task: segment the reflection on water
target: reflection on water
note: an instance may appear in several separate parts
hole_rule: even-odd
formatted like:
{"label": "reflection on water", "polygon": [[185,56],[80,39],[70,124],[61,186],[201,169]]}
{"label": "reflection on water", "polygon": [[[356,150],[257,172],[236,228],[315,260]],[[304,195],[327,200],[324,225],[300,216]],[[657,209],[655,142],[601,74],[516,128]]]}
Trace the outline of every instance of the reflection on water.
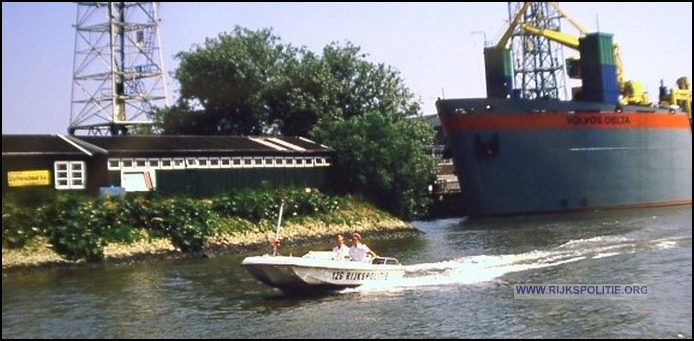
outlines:
{"label": "reflection on water", "polygon": [[[365,242],[380,254],[398,257],[407,268],[406,277],[400,282],[381,287],[367,286],[334,294],[306,297],[288,296],[255,280],[240,265],[244,255],[230,255],[207,259],[170,260],[138,264],[59,270],[3,277],[3,338],[262,338],[275,337],[298,338],[365,338],[382,337],[405,338],[507,338],[511,337],[604,338],[676,337],[679,333],[691,338],[692,287],[691,206],[669,208],[599,212],[587,214],[531,216],[473,220],[451,219],[414,223],[424,234],[396,240],[371,240],[364,234]],[[529,283],[576,283],[599,284],[642,283],[649,286],[649,298],[645,300],[513,300],[512,285]],[[326,250],[332,247],[330,239],[319,245],[297,247],[285,246],[281,252],[300,255],[312,248]]]}

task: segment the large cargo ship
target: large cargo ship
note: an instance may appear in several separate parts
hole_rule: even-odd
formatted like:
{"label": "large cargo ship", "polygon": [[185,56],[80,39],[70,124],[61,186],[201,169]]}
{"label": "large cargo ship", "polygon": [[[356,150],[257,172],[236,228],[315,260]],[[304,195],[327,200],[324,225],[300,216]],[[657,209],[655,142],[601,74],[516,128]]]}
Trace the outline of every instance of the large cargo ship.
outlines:
{"label": "large cargo ship", "polygon": [[[573,100],[560,100],[547,96],[523,97],[526,88],[517,89],[511,86],[514,70],[511,64],[510,49],[503,48],[507,42],[485,49],[488,98],[456,99],[439,99],[436,104],[438,114],[453,160],[461,191],[461,213],[470,216],[488,216],[585,210],[610,208],[687,204],[692,203],[692,161],[691,94],[687,78],[678,79],[679,88],[668,91],[661,85],[659,104],[650,104],[636,83],[624,82],[621,78],[621,62],[612,47],[611,36],[603,34],[588,34],[573,41],[546,28],[533,31],[526,16],[516,14],[504,39],[510,39],[515,34],[534,34],[533,39],[546,38],[579,49],[582,58],[574,65],[582,71],[567,71],[582,79],[582,87],[573,90]],[[521,3],[521,11],[543,3]],[[536,95],[543,92],[531,88]],[[608,52],[599,50],[602,45]]]}

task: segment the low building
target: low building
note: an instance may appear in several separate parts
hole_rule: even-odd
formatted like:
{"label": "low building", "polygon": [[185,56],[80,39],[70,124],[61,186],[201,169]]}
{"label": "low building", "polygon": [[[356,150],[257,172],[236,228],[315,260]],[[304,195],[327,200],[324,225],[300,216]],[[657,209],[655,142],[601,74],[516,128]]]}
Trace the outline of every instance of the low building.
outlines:
{"label": "low building", "polygon": [[97,169],[99,165],[95,165],[99,153],[106,152],[83,147],[75,142],[73,138],[62,135],[2,135],[2,192],[3,196],[11,190],[40,189],[71,190],[80,191],[96,191],[100,183],[88,175],[88,169]]}
{"label": "low building", "polygon": [[[3,195],[8,191],[37,186],[52,188],[56,190],[79,190],[95,194],[107,188],[119,188],[127,192],[142,192],[155,191],[165,194],[181,194],[199,197],[212,196],[228,191],[246,188],[256,188],[262,185],[281,187],[297,186],[325,189],[334,151],[330,148],[300,137],[199,136],[115,136],[3,135]],[[39,175],[42,181],[29,181]],[[32,142],[24,144],[23,140]]]}

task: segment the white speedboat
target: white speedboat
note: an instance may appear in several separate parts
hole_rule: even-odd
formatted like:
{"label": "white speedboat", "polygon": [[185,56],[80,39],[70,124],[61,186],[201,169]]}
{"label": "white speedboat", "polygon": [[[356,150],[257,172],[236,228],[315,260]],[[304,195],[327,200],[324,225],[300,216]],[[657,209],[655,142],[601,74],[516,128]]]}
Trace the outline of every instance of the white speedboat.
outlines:
{"label": "white speedboat", "polygon": [[396,258],[384,257],[368,258],[362,261],[333,260],[335,253],[328,251],[311,251],[301,257],[275,255],[253,256],[245,258],[241,263],[249,272],[266,285],[278,288],[284,292],[301,293],[324,291],[333,291],[357,287],[369,283],[379,283],[399,280],[405,275],[405,268]]}

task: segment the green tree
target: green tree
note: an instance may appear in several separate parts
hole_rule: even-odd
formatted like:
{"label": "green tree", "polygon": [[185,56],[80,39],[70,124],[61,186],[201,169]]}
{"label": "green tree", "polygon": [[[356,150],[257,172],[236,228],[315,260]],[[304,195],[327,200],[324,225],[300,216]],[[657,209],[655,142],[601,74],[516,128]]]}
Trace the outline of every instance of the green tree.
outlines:
{"label": "green tree", "polygon": [[411,119],[421,112],[421,107],[404,83],[398,71],[383,64],[375,64],[366,60],[367,56],[360,48],[348,43],[344,48],[333,43],[323,49],[323,69],[330,73],[329,81],[323,82],[330,91],[323,96],[328,100],[323,115],[311,131],[311,137],[317,141],[333,148],[338,152],[334,165],[337,182],[343,191],[362,194],[379,207],[405,219],[417,218],[425,214],[430,202],[426,190],[435,179],[435,159],[427,154],[425,147],[432,144],[434,134],[432,126],[419,120]]}
{"label": "green tree", "polygon": [[342,191],[363,194],[379,206],[403,218],[415,218],[424,213],[429,201],[425,191],[435,176],[435,163],[424,148],[431,144],[434,133],[432,128],[419,120],[409,119],[421,114],[420,104],[405,85],[398,71],[388,66],[370,62],[360,48],[348,42],[343,45],[332,43],[323,48],[321,55],[285,44],[269,30],[252,31],[236,27],[232,34],[221,34],[217,39],[207,39],[204,46],[176,54],[181,62],[174,75],[181,84],[181,96],[175,106],[161,110],[157,114],[160,129],[167,134],[239,134],[252,135],[274,133],[290,136],[308,136],[337,150],[336,166]]}
{"label": "green tree", "polygon": [[338,152],[334,163],[336,183],[340,184],[342,190],[346,192],[360,193],[377,206],[404,219],[413,219],[423,216],[431,202],[426,192],[427,186],[435,181],[435,159],[426,153],[423,146],[432,142],[432,128],[425,122],[386,115],[374,111],[341,121],[320,121],[313,132],[316,139],[324,141]]}
{"label": "green tree", "polygon": [[292,64],[297,52],[293,47],[280,43],[278,38],[268,29],[253,31],[236,26],[232,33],[222,33],[215,39],[206,39],[204,46],[197,46],[190,51],[177,53],[176,57],[181,62],[173,74],[180,84],[180,96],[174,107],[161,110],[158,114],[161,127],[166,134],[178,134],[185,133],[210,135],[246,134],[255,135],[263,133],[269,126],[271,109],[264,98],[273,92],[273,84],[282,82],[281,78],[287,76],[284,63]]}
{"label": "green tree", "polygon": [[296,50],[296,58],[285,63],[286,76],[279,78],[272,85],[272,91],[267,93],[264,99],[271,110],[269,118],[269,125],[277,130],[281,134],[287,136],[308,136],[310,131],[319,118],[330,112],[329,97],[336,92],[330,85],[334,81],[320,57],[304,48]]}
{"label": "green tree", "polygon": [[307,136],[319,120],[342,120],[363,115],[368,112],[377,112],[387,115],[396,115],[402,117],[417,116],[421,110],[419,103],[414,100],[414,96],[404,84],[397,71],[383,64],[375,64],[366,60],[368,56],[358,47],[348,42],[343,47],[335,42],[325,47],[320,58],[310,52],[299,49],[300,63],[287,68],[288,76],[281,79],[286,80],[275,91],[276,99],[272,104],[274,119],[281,127],[281,134]]}

